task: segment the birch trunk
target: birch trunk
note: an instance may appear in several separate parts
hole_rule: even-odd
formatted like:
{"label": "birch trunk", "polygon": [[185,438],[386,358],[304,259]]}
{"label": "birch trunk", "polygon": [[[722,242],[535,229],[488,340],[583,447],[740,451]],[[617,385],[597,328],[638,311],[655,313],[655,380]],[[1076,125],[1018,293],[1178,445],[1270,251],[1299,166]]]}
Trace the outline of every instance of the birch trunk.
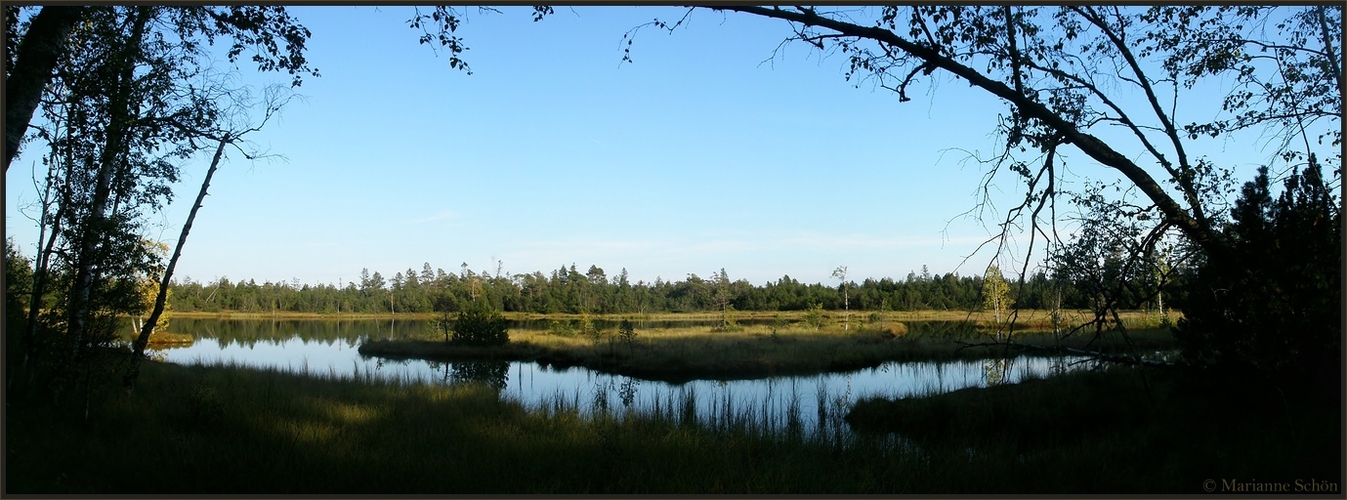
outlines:
{"label": "birch trunk", "polygon": [[184,225],[174,251],[164,272],[155,301],[154,307],[149,317],[142,326],[138,336],[133,345],[133,354],[130,367],[123,383],[128,391],[132,389],[138,376],[141,361],[150,336],[154,330],[165,307],[167,293],[173,273],[194,221],[206,195],[212,178],[217,169],[225,148],[230,143],[230,137],[221,138],[194,204]]}

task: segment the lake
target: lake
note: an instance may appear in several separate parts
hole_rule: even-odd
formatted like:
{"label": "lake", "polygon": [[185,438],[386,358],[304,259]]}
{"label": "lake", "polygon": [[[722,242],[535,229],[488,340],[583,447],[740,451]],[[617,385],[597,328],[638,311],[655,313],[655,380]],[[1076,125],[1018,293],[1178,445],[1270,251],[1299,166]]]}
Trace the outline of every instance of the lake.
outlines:
{"label": "lake", "polygon": [[[530,408],[567,406],[588,414],[663,411],[678,411],[684,417],[713,423],[746,419],[774,429],[798,428],[807,433],[822,431],[847,432],[841,418],[857,400],[870,397],[898,397],[946,392],[968,387],[1017,382],[1027,377],[1044,377],[1082,366],[1079,358],[1018,357],[1009,359],[936,362],[889,362],[878,367],[850,372],[732,381],[698,380],[677,385],[604,373],[580,367],[559,370],[528,362],[481,361],[443,362],[417,360],[391,360],[363,356],[356,351],[363,340],[370,338],[406,338],[422,335],[430,326],[428,321],[232,320],[172,319],[170,331],[193,335],[194,344],[157,350],[154,355],[171,363],[188,364],[224,363],[278,369],[326,377],[372,377],[433,384],[482,383],[498,388],[502,397],[515,400]],[[515,323],[512,328],[546,328],[545,322]],[[673,326],[695,326],[696,321]]]}

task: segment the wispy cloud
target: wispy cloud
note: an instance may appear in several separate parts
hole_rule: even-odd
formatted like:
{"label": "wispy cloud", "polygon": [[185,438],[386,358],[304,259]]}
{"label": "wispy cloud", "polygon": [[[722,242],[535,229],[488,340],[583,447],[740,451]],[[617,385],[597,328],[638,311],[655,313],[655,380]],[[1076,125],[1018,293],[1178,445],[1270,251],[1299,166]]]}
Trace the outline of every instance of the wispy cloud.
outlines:
{"label": "wispy cloud", "polygon": [[987,237],[914,237],[880,236],[857,234],[834,234],[816,233],[781,238],[782,243],[814,249],[830,249],[845,248],[878,250],[885,249],[899,250],[926,247],[941,248],[956,247],[983,242]]}
{"label": "wispy cloud", "polygon": [[401,222],[405,225],[420,224],[453,218],[457,216],[457,213],[452,211],[442,211],[427,217],[410,220]]}

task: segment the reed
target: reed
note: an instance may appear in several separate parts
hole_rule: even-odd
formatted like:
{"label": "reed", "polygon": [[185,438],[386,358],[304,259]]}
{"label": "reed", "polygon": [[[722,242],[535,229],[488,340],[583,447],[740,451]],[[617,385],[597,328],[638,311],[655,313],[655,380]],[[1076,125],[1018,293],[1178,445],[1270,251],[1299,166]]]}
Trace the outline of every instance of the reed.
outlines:
{"label": "reed", "polygon": [[[704,397],[692,391],[667,392],[652,411],[637,412],[579,394],[563,394],[530,409],[481,384],[439,385],[356,374],[348,377],[223,365],[190,367],[148,362],[136,392],[128,396],[115,383],[94,393],[88,421],[75,408],[54,405],[36,393],[11,394],[7,411],[7,493],[140,494],[312,494],[561,493],[565,494],[746,493],[774,494],[917,493],[1198,493],[1207,478],[1243,477],[1276,480],[1339,478],[1340,415],[1335,402],[1287,414],[1267,401],[1249,414],[1247,401],[1168,372],[1149,371],[1149,393],[1135,370],[1083,372],[1017,384],[886,402],[821,406],[818,426],[803,430],[798,408],[780,413],[746,406],[728,397],[712,402],[713,412],[694,411]],[[900,434],[847,432],[842,415],[858,429],[863,413]],[[816,396],[824,401],[845,399],[825,392]]]}
{"label": "reed", "polygon": [[[456,346],[435,340],[429,333],[420,338],[365,341],[359,348],[361,354],[399,359],[413,358],[434,360],[485,359],[534,362],[561,367],[581,366],[598,371],[677,383],[699,379],[751,379],[778,376],[851,371],[893,361],[933,361],[995,357],[1022,353],[1001,348],[967,347],[963,344],[993,341],[993,331],[975,322],[953,321],[902,322],[882,319],[852,326],[848,331],[835,324],[816,330],[801,323],[744,324],[738,331],[717,331],[711,327],[637,328],[630,344],[619,340],[612,329],[602,336],[571,334],[580,329],[555,327],[545,330],[513,330],[507,347],[479,348]],[[1049,330],[1024,329],[1014,332],[1013,339],[1020,343],[1085,348],[1112,353],[1131,353],[1131,347],[1117,332],[1105,331],[1096,339],[1093,332],[1080,332],[1064,339]],[[1146,354],[1177,347],[1167,328],[1130,330],[1131,341]]]}

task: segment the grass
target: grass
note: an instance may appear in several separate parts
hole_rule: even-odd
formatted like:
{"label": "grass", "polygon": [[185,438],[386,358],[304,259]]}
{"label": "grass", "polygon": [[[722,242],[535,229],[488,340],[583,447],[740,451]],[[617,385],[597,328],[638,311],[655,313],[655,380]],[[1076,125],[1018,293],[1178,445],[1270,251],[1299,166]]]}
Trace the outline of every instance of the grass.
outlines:
{"label": "grass", "polygon": [[1274,397],[1210,377],[1186,380],[1171,372],[1147,371],[1152,389],[1145,391],[1135,370],[1076,373],[1045,380],[910,399],[859,403],[848,418],[873,432],[897,430],[908,436],[768,434],[751,411],[731,410],[723,417],[690,414],[691,399],[673,400],[649,414],[602,412],[588,417],[564,399],[530,410],[482,385],[435,386],[361,375],[343,379],[219,365],[187,367],[149,362],[134,393],[128,396],[116,388],[116,376],[94,392],[88,421],[75,401],[52,402],[46,393],[10,391],[7,408],[6,493],[262,494],[629,493],[807,493],[1201,493],[1204,479],[1341,481],[1339,401],[1284,413]]}
{"label": "grass", "polygon": [[[1005,473],[994,487],[1001,492],[1074,491],[1058,485],[1083,484],[1099,491],[1146,493],[1211,492],[1200,488],[1203,480],[1214,479],[1219,494],[1222,480],[1284,482],[1326,480],[1336,483],[1340,496],[1342,480],[1341,394],[1327,396],[1281,390],[1264,381],[1221,374],[1113,367],[1107,370],[1079,372],[1012,385],[966,389],[925,397],[857,401],[846,420],[861,432],[898,432],[932,453],[966,452],[969,467],[999,469]],[[994,486],[973,484],[968,487],[975,490]]]}
{"label": "grass", "polygon": [[8,412],[7,493],[216,493],[229,494],[344,493],[672,493],[902,491],[902,464],[916,465],[916,457],[894,456],[861,469],[852,465],[886,453],[882,447],[804,439],[782,440],[764,434],[748,419],[721,426],[686,416],[687,402],[674,402],[653,414],[584,416],[573,404],[559,400],[547,407],[530,411],[479,384],[447,387],[361,377],[343,380],[229,366],[185,367],[149,362],[134,394],[127,396],[113,388],[98,391],[88,423],[73,409],[34,396],[13,401]]}
{"label": "grass", "polygon": [[[439,318],[442,313],[310,313],[285,311],[267,312],[244,312],[227,310],[215,312],[195,311],[187,312],[175,311],[171,314],[175,318],[204,319],[328,319],[359,320],[395,318],[401,320],[431,320]],[[963,321],[992,322],[994,314],[988,311],[921,310],[917,311],[891,311],[877,312],[890,321]],[[696,313],[600,314],[589,315],[592,319],[617,322],[624,318],[645,321],[719,321],[722,317],[721,313],[709,311]],[[780,319],[799,321],[807,311],[735,311],[731,314],[739,321],[758,321]],[[506,318],[514,321],[537,320],[579,320],[582,314],[554,313],[503,312]],[[1041,326],[1050,324],[1050,310],[1022,310],[1019,317],[1021,325],[1036,324]],[[1079,322],[1091,316],[1088,310],[1062,310],[1062,316],[1068,322]],[[1120,314],[1125,321],[1152,317],[1156,314],[1139,311],[1126,311]],[[850,314],[852,323],[857,324],[874,311],[852,310]],[[827,312],[828,316],[840,325],[846,312],[839,310]],[[1180,313],[1174,310],[1171,317],[1176,321]]]}
{"label": "grass", "polygon": [[195,342],[193,335],[155,331],[150,336],[148,340],[148,345],[164,345],[191,344]]}
{"label": "grass", "polygon": [[[888,361],[922,361],[984,358],[1019,353],[985,347],[963,348],[956,341],[975,343],[989,341],[992,324],[944,320],[900,322],[896,318],[923,317],[915,314],[889,313],[871,321],[862,321],[859,314],[848,330],[833,324],[817,330],[782,318],[772,324],[742,324],[731,332],[708,327],[689,327],[638,329],[635,343],[623,343],[609,330],[606,336],[597,340],[585,335],[565,335],[549,330],[511,330],[509,345],[493,348],[474,348],[449,345],[429,333],[419,339],[371,340],[360,345],[361,354],[399,359],[413,358],[438,360],[485,359],[534,362],[562,367],[577,366],[640,378],[676,382],[698,379],[733,380],[847,371],[876,366]],[[1096,340],[1092,334],[1079,333],[1059,342],[1051,331],[1031,328],[1028,323],[1018,329],[1012,339],[1021,343],[1075,347],[1114,353],[1131,353],[1130,348],[1116,332],[1107,332]],[[1176,347],[1171,334],[1140,315],[1124,316],[1124,323],[1132,323],[1129,333],[1144,354]],[[934,313],[927,316],[944,319],[948,313]]]}

